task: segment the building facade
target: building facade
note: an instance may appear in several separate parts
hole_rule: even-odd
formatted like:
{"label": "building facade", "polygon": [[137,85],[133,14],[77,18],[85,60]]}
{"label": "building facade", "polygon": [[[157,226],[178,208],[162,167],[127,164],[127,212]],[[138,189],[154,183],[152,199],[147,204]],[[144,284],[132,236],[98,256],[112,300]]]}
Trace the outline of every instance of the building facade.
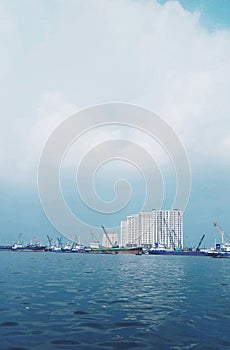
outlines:
{"label": "building facade", "polygon": [[[118,242],[118,237],[117,233],[113,232],[109,232],[111,233],[107,233],[108,236],[112,244],[112,245],[116,245]],[[105,248],[111,248],[111,245],[105,233],[104,233],[102,237],[102,246]]]}
{"label": "building facade", "polygon": [[127,217],[127,220],[121,222],[120,233],[121,242],[120,242],[122,246],[135,246],[152,247],[159,246],[171,248],[183,248],[183,215],[181,211],[177,210],[153,210],[150,212],[142,212],[138,214],[134,214]]}

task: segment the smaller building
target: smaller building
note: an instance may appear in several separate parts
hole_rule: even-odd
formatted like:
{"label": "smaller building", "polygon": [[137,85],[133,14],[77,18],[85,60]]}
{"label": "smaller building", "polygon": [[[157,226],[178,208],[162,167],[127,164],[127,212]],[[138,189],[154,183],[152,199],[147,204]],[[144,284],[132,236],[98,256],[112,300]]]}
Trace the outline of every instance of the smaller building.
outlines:
{"label": "smaller building", "polygon": [[105,233],[103,234],[102,239],[102,246],[105,248],[111,248],[111,245],[109,241],[110,240],[113,246],[114,245],[118,244],[118,237],[117,233],[113,232],[109,233],[107,233],[107,234],[109,238],[109,240],[107,237]]}

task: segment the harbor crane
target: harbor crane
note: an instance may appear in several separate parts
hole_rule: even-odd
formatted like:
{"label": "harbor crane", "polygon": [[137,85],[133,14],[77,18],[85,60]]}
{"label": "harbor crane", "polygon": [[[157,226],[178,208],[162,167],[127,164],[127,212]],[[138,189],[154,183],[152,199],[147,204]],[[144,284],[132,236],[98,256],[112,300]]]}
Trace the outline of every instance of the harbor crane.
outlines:
{"label": "harbor crane", "polygon": [[205,233],[200,240],[196,249],[196,252],[200,251],[200,247],[202,243],[204,238],[205,238]]}
{"label": "harbor crane", "polygon": [[224,232],[221,227],[220,227],[216,221],[214,221],[214,226],[217,230],[220,235],[222,240],[222,244],[225,245],[226,245],[226,242],[224,236]]}
{"label": "harbor crane", "polygon": [[98,242],[97,237],[96,237],[94,232],[92,229],[90,232],[92,240],[92,242]]}
{"label": "harbor crane", "polygon": [[76,244],[80,245],[80,236],[77,234],[75,234],[75,242],[73,243],[78,243]]}
{"label": "harbor crane", "polygon": [[54,240],[48,236],[50,235],[47,235],[47,237],[49,244],[50,248],[53,244],[52,241]]}
{"label": "harbor crane", "polygon": [[[149,232],[150,232],[151,229],[155,223],[155,220],[153,223],[149,225],[149,227],[136,238],[134,240],[135,242],[139,240],[140,240],[140,238]],[[140,246],[140,241],[139,244]]]}
{"label": "harbor crane", "polygon": [[119,247],[117,243],[116,245],[117,242],[114,243],[116,244],[113,244],[109,236],[109,235],[106,230],[104,226],[102,224],[101,226],[105,234],[107,239],[108,239],[109,243],[110,244],[112,248],[118,248]]}
{"label": "harbor crane", "polygon": [[20,244],[20,240],[22,236],[22,233],[19,233],[17,240],[17,243]]}
{"label": "harbor crane", "polygon": [[62,245],[62,236],[59,238],[58,236],[57,239],[58,243],[58,247],[61,247]]}
{"label": "harbor crane", "polygon": [[[165,219],[164,218],[164,223],[167,229],[171,243],[173,249],[175,250],[175,242],[174,242],[172,234]],[[175,235],[175,232],[176,231],[172,230],[174,233]]]}

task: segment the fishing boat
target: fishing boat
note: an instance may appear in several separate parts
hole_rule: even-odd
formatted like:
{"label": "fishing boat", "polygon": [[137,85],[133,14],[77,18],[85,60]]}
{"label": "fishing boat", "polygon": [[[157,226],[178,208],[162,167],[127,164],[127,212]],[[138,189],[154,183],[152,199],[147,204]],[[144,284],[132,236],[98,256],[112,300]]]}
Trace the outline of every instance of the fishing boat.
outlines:
{"label": "fishing boat", "polygon": [[65,245],[61,247],[61,251],[64,253],[71,253],[72,252],[73,244],[69,243],[65,244]]}
{"label": "fishing boat", "polygon": [[44,252],[46,250],[46,246],[40,245],[41,244],[36,244],[30,243],[32,244],[24,244],[26,245],[15,243],[11,248],[12,251],[19,252]]}
{"label": "fishing boat", "polygon": [[86,251],[86,247],[82,245],[75,244],[72,248],[71,251],[73,253],[85,253]]}

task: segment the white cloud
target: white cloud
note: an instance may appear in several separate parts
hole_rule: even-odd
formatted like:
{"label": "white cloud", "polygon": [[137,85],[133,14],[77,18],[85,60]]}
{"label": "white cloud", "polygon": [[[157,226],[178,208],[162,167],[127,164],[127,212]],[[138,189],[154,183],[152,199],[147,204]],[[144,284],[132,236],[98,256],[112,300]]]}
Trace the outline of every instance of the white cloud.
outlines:
{"label": "white cloud", "polygon": [[[38,17],[28,30],[20,31],[21,23],[15,12],[13,17],[16,22],[17,36],[15,34],[15,58],[11,60],[12,70],[8,72],[6,86],[9,90],[5,103],[20,99],[20,104],[15,111],[11,105],[11,114],[5,120],[6,128],[12,130],[14,142],[9,146],[9,140],[4,139],[8,153],[3,160],[9,169],[14,169],[14,159],[20,159],[20,164],[15,169],[19,177],[22,169],[34,168],[39,153],[45,140],[56,125],[79,108],[110,101],[122,101],[146,106],[164,118],[180,136],[188,149],[191,156],[207,157],[210,153],[220,156],[219,161],[229,146],[228,140],[230,106],[228,94],[230,90],[230,30],[210,32],[200,25],[198,13],[186,12],[177,1],[170,1],[160,6],[156,1],[108,0],[87,0],[72,1],[57,1],[51,17]],[[34,42],[34,35],[42,27],[43,34],[38,41]],[[29,3],[26,9],[26,15],[35,10]],[[46,2],[40,1],[39,8],[45,7]],[[9,124],[15,115],[13,127]],[[10,90],[11,85],[19,88]],[[22,43],[18,48],[17,39]],[[218,145],[213,148],[213,141]]]}
{"label": "white cloud", "polygon": [[4,4],[0,2],[0,43],[1,41],[0,48],[0,78],[3,79],[3,78],[9,70],[9,67],[11,59],[10,53],[12,36],[14,34],[15,28],[15,24],[7,10],[5,5]]}
{"label": "white cloud", "polygon": [[[36,112],[36,121],[30,131],[28,137],[25,141],[25,145],[27,148],[26,156],[24,157],[24,161],[20,164],[21,171],[30,175],[31,175],[31,169],[34,175],[37,168],[39,158],[46,141],[55,129],[62,121],[70,116],[78,110],[77,106],[68,102],[58,93],[48,93],[42,97],[41,103]],[[34,179],[36,182],[36,176],[34,176]]]}
{"label": "white cloud", "polygon": [[67,101],[58,93],[49,93],[42,96],[40,106],[35,111],[32,124],[26,117],[18,119],[16,118],[8,127],[7,133],[4,136],[4,129],[2,133],[0,159],[2,167],[4,170],[1,174],[1,178],[8,181],[16,183],[31,182],[29,181],[36,182],[36,173],[39,157],[46,141],[55,128],[66,118],[77,111],[77,107]]}

